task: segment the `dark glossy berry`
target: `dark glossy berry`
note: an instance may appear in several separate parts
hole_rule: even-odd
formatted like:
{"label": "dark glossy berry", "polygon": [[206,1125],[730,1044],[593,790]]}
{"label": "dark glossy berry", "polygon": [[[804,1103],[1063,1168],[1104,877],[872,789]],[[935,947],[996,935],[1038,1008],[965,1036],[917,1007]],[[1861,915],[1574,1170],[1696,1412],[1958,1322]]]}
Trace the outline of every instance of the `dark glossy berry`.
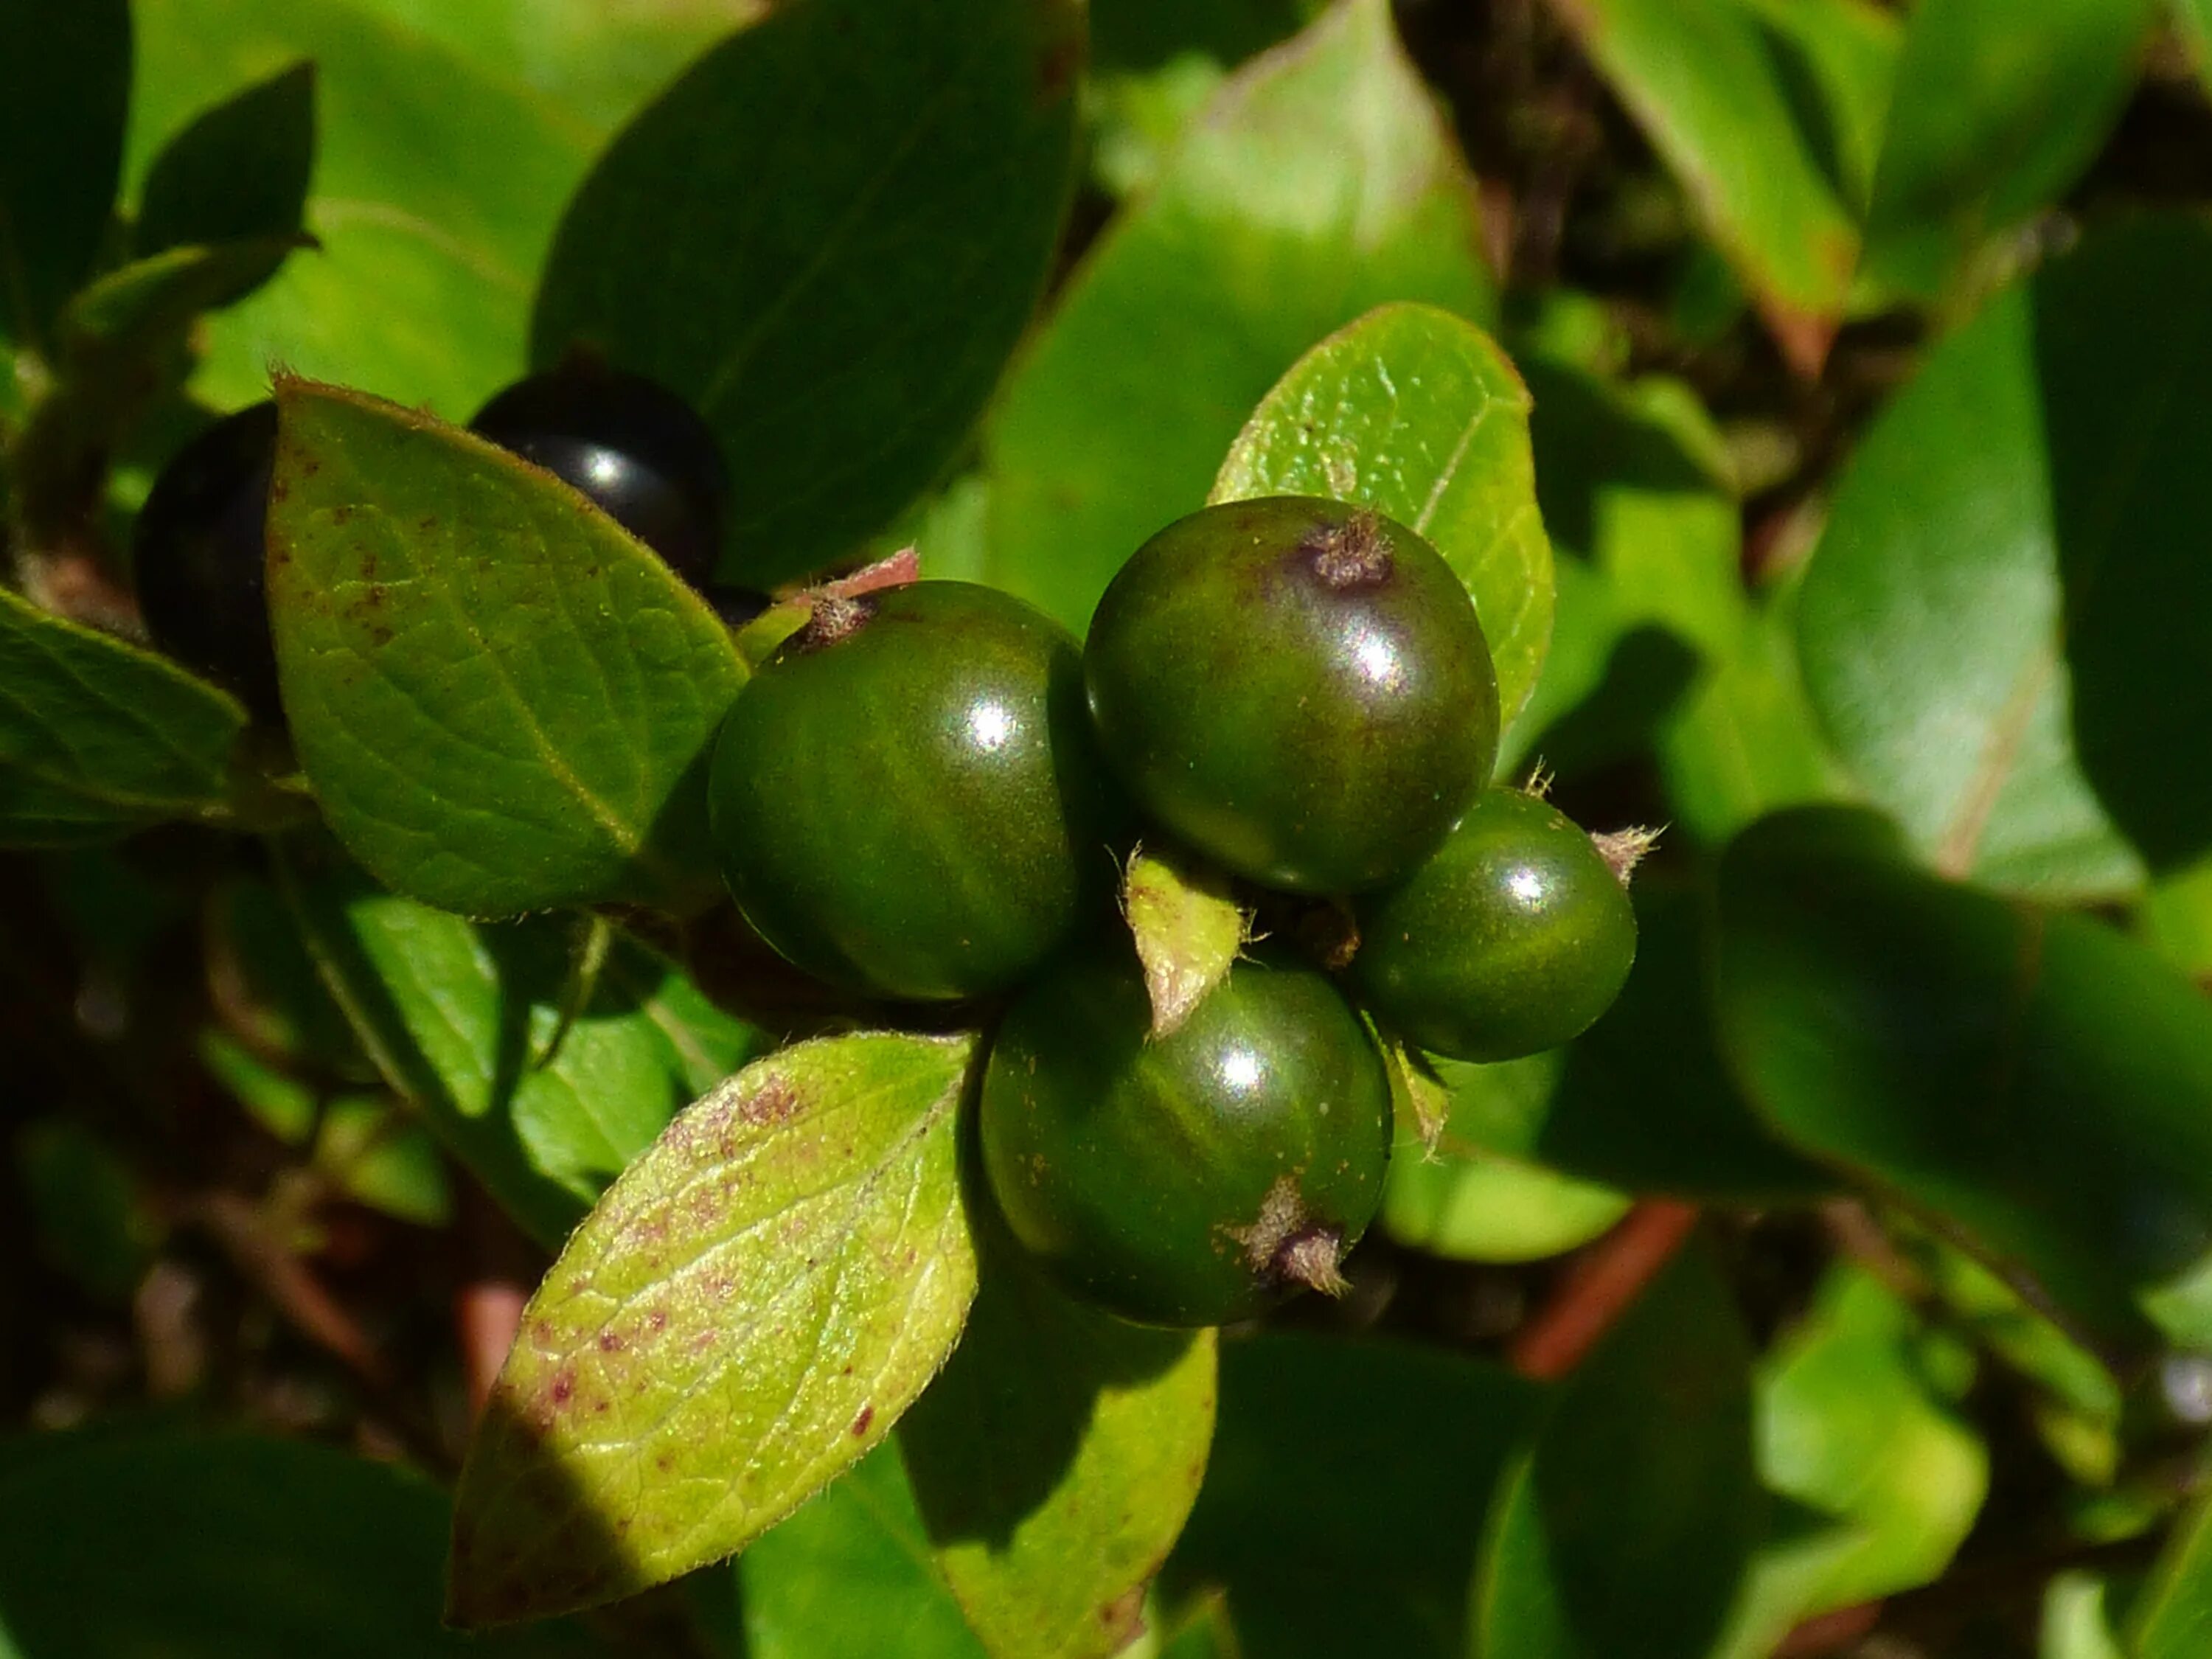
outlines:
{"label": "dark glossy berry", "polygon": [[1118,799],[1097,760],[1082,704],[1079,653],[1072,637],[1041,612],[998,591],[965,583],[925,582],[821,605],[811,624],[781,645],[733,703],[718,742],[711,783],[714,831],[728,884],[747,921],[770,945],[803,969],[854,991],[900,999],[946,1000],[1009,988],[1065,942],[1112,889]]}
{"label": "dark glossy berry", "polygon": [[1547,802],[1516,790],[1494,789],[1484,793],[1437,854],[1405,882],[1358,905],[1360,943],[1350,972],[1376,1018],[1430,1051],[1462,1060],[1495,1062],[1553,1048],[1579,1035],[1613,1004],[1634,960],[1638,929],[1627,892],[1589,836]]}
{"label": "dark glossy berry", "polygon": [[137,516],[133,531],[133,575],[141,612],[150,639],[160,649],[232,689],[259,716],[281,719],[275,658],[265,597],[264,539],[277,425],[276,404],[264,401],[216,422],[195,436],[163,467]]}
{"label": "dark glossy berry", "polygon": [[1279,497],[1217,505],[1171,525],[1139,548],[1106,592],[1092,623],[1085,653],[1085,686],[1105,753],[1142,807],[1181,839],[1255,882],[1297,892],[1334,894],[1368,890],[1403,876],[1434,849],[1489,775],[1498,744],[1498,702],[1492,665],[1470,599],[1443,558],[1409,529],[1362,508],[1314,498]]}
{"label": "dark glossy berry", "polygon": [[1180,1326],[1215,1324],[1254,1315],[1304,1285],[1335,1289],[1340,1256],[1361,1235],[1378,1206],[1391,1139],[1391,1102],[1384,1064],[1360,1020],[1327,978],[1306,968],[1241,962],[1171,1035],[1150,1036],[1150,1004],[1134,957],[1124,951],[1083,955],[1034,984],[1009,1010],[994,1039],[983,1088],[978,1128],[988,1182],[1016,1238],[1068,1288],[1133,1320]]}
{"label": "dark glossy berry", "polygon": [[573,359],[510,386],[486,404],[471,422],[471,429],[562,478],[622,525],[695,587],[707,583],[719,559],[731,493],[727,472],[714,434],[683,399],[648,379],[592,361]]}

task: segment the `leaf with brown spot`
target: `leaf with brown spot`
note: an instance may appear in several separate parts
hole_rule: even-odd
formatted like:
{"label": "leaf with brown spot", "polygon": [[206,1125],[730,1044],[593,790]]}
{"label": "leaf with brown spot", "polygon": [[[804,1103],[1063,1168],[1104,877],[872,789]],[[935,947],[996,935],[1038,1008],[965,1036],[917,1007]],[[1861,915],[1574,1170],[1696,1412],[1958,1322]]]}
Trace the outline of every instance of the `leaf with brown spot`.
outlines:
{"label": "leaf with brown spot", "polygon": [[1226,877],[1181,849],[1170,848],[1133,853],[1125,874],[1122,906],[1143,968],[1152,1012],[1152,1036],[1163,1037],[1179,1029],[1205,996],[1226,976],[1249,935],[1248,919],[1233,897]]}
{"label": "leaf with brown spot", "polygon": [[741,1550],[884,1437],[954,1346],[975,1286],[975,1255],[956,1173],[956,1116],[976,1046],[974,1038],[866,1034],[805,1042],[754,1064],[688,1109],[608,1191],[538,1289],[471,1447],[457,1498],[448,1614],[464,1626],[500,1623],[599,1605]]}
{"label": "leaf with brown spot", "polygon": [[358,860],[395,891],[473,916],[497,916],[604,900],[684,908],[718,889],[704,810],[704,763],[721,717],[746,676],[726,629],[704,602],[641,544],[562,483],[469,433],[362,394],[286,378],[277,383],[280,430],[270,518],[269,593],[283,699],[301,761],[335,834]]}

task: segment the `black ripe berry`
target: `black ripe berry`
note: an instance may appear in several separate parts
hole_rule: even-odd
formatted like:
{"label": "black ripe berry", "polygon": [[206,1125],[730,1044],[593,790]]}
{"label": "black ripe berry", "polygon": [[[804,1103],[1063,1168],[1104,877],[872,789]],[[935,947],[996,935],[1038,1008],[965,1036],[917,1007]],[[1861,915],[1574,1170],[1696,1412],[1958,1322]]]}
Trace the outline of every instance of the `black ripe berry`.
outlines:
{"label": "black ripe berry", "polygon": [[647,545],[694,587],[704,587],[720,556],[731,489],[714,434],[681,398],[649,379],[592,360],[574,357],[507,387],[483,407],[470,423],[474,431],[568,482]]}
{"label": "black ripe berry", "polygon": [[264,591],[264,536],[277,423],[275,403],[263,402],[215,422],[180,449],[160,473],[136,520],[133,537],[134,578],[142,615],[151,641],[164,652],[229,687],[260,717],[281,719],[276,665]]}

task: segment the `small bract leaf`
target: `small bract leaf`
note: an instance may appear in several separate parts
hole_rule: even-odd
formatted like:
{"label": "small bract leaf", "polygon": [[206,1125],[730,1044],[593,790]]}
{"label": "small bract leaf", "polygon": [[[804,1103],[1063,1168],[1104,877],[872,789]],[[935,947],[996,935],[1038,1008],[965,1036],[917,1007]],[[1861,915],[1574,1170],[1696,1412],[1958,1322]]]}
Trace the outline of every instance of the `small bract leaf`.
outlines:
{"label": "small bract leaf", "polygon": [[956,1115],[975,1046],[972,1038],[865,1034],[805,1042],[755,1064],[695,1103],[620,1177],[572,1238],[531,1302],[471,1449],[457,1499],[448,1613],[462,1625],[500,1623],[597,1605],[741,1550],[885,1436],[951,1351],[975,1287],[975,1258],[955,1166]]}
{"label": "small bract leaf", "polygon": [[1463,319],[1432,306],[1401,303],[1377,308],[1318,343],[1282,377],[1255,410],[1223,464],[1208,500],[1216,502],[1288,493],[1359,501],[1399,520],[1428,540],[1453,568],[1471,594],[1498,673],[1501,722],[1510,723],[1534,688],[1549,642],[1553,599],[1550,549],[1538,507],[1528,432],[1530,397],[1511,362],[1487,334]]}
{"label": "small bract leaf", "polygon": [[1434,1156],[1445,1130],[1450,1107],[1450,1095],[1425,1056],[1399,1038],[1374,1027],[1370,1024],[1389,1071],[1395,1120],[1401,1139],[1409,1128],[1425,1154]]}
{"label": "small bract leaf", "polygon": [[278,386],[281,426],[270,517],[269,590],[283,699],[300,757],[331,828],[354,856],[393,890],[471,915],[512,915],[570,903],[620,900],[684,908],[720,887],[708,846],[703,778],[709,744],[745,673],[725,628],[709,608],[647,550],[562,483],[471,434],[362,395],[288,379]]}
{"label": "small bract leaf", "polygon": [[0,586],[0,846],[53,846],[102,839],[172,818],[198,817],[220,810],[226,799],[229,757],[246,717],[234,699],[161,657],[52,615]]}
{"label": "small bract leaf", "polygon": [[901,1425],[898,1437],[937,1560],[986,1650],[998,1659],[1106,1659],[1137,1633],[1144,1589],[1182,1528],[1200,1487],[1215,1425],[1215,1334],[1140,1328],[1070,1299],[994,1237],[969,1327],[953,1358]]}
{"label": "small bract leaf", "polygon": [[1143,968],[1152,1010],[1152,1035],[1161,1037],[1178,1030],[1206,994],[1225,977],[1248,937],[1248,918],[1234,899],[1227,877],[1179,848],[1162,847],[1133,853],[1125,874],[1122,905]]}

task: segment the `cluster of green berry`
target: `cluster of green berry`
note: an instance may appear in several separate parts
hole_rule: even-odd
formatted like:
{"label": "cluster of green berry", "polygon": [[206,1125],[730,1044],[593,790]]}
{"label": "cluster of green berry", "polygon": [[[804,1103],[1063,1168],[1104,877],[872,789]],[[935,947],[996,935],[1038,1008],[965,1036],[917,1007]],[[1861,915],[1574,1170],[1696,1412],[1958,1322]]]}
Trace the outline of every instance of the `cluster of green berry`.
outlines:
{"label": "cluster of green berry", "polygon": [[[1249,1316],[1302,1284],[1325,1288],[1376,1210],[1392,1139],[1391,1079],[1367,1021],[1433,1053],[1488,1061],[1555,1046],[1580,1032],[1613,1000],[1633,958],[1636,925],[1620,878],[1595,842],[1533,794],[1486,787],[1496,760],[1499,705],[1491,657],[1468,595],[1443,559],[1412,531],[1369,511],[1331,501],[1284,496],[1216,506],[1175,523],[1137,550],[1103,597],[1084,646],[1031,606],[989,587],[933,580],[821,603],[741,692],[721,732],[711,783],[714,836],[730,888],[750,927],[789,962],[853,994],[908,1001],[1009,997],[988,1060],[976,1127],[987,1182],[1015,1238],[1066,1285],[1122,1315],[1152,1322],[1201,1326]],[[1119,857],[1149,823],[1264,892],[1330,907],[1352,923],[1332,963],[1267,946],[1237,962],[1175,1030],[1159,1030],[1138,957],[1110,906]]]}
{"label": "cluster of green berry", "polygon": [[[1170,525],[1135,552],[1103,599],[1085,644],[1020,599],[975,584],[924,580],[852,595],[827,588],[738,695],[719,738],[709,787],[714,835],[729,889],[749,927],[791,964],[843,994],[902,1003],[1001,1001],[975,1125],[988,1184],[1018,1242],[1073,1290],[1130,1318],[1194,1326],[1245,1317],[1301,1285],[1327,1288],[1377,1208],[1392,1139],[1392,1084],[1376,1033],[1443,1056],[1493,1061],[1564,1043],[1604,1012],[1623,983],[1636,947],[1623,864],[1534,793],[1490,787],[1500,725],[1495,672],[1471,600],[1443,558],[1413,531],[1368,510],[1328,500],[1282,496],[1215,506]],[[477,416],[477,431],[571,483],[739,623],[765,599],[710,585],[730,491],[714,440],[679,398],[639,377],[575,361],[508,387]],[[276,411],[264,404],[216,424],[179,454],[156,482],[136,530],[136,580],[149,632],[166,650],[229,683],[264,718],[282,720],[261,577]],[[1239,957],[1171,1029],[1164,1029],[1113,896],[1133,845],[1159,832],[1249,884],[1267,904],[1304,906],[1336,921],[1325,951],[1264,944]]]}

